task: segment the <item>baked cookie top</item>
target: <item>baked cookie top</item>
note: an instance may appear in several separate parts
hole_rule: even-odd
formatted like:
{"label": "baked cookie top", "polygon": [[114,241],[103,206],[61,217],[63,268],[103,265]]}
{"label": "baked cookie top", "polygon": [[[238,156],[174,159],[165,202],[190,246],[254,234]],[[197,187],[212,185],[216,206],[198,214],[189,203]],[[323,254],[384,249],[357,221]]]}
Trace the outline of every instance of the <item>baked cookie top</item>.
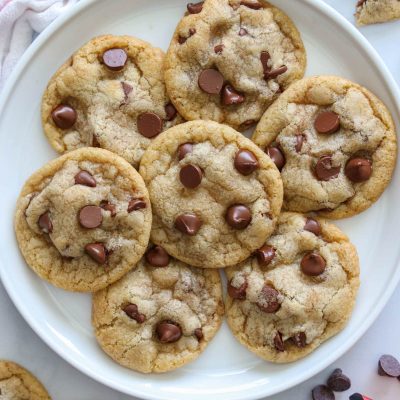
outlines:
{"label": "baked cookie top", "polygon": [[54,149],[61,153],[88,146],[100,147],[111,151],[123,157],[134,166],[138,166],[141,156],[154,137],[164,130],[182,121],[175,108],[170,102],[165,89],[162,67],[164,60],[164,52],[134,37],[105,35],[92,39],[74,54],[52,77],[44,94],[42,102],[42,120],[45,133]]}
{"label": "baked cookie top", "polygon": [[384,22],[400,18],[400,0],[358,0],[356,8],[356,21],[358,25],[362,25],[378,23]]}
{"label": "baked cookie top", "polygon": [[192,121],[172,128],[158,137],[148,149],[142,159],[140,171],[148,187],[153,210],[153,223],[151,238],[157,244],[164,247],[168,253],[182,261],[198,267],[217,268],[235,264],[247,258],[254,250],[260,246],[273,231],[280,211],[282,199],[282,183],[277,169],[269,157],[248,139],[228,126],[209,121]]}
{"label": "baked cookie top", "polygon": [[228,280],[228,295],[226,301],[227,318],[232,331],[238,340],[257,355],[269,361],[281,363],[294,361],[310,353],[323,342],[343,329],[352,311],[359,284],[359,267],[356,249],[337,227],[320,219],[315,219],[294,213],[281,213],[276,231],[263,246],[255,252],[254,256],[237,266],[226,269]]}
{"label": "baked cookie top", "polygon": [[220,278],[218,271],[194,268],[174,259],[162,247],[150,245],[148,250],[138,266],[117,282],[93,295],[92,319],[96,337],[103,350],[119,364],[144,373],[171,371],[197,358],[219,329],[224,311]]}
{"label": "baked cookie top", "polygon": [[51,398],[42,384],[28,371],[19,365],[13,362],[4,360],[0,360],[0,400],[50,400]]}
{"label": "baked cookie top", "polygon": [[265,110],[278,95],[291,83],[303,77],[306,65],[306,53],[299,33],[289,17],[280,10],[265,1],[249,0],[207,0],[203,2],[188,5],[188,11],[178,25],[167,53],[165,68],[165,78],[168,92],[174,104],[184,118],[188,120],[205,119],[227,124],[239,130],[244,130],[259,120]]}
{"label": "baked cookie top", "polygon": [[141,257],[145,251],[148,243],[152,220],[150,203],[147,190],[141,177],[130,164],[120,157],[103,149],[83,148],[67,154],[50,162],[33,174],[24,185],[18,200],[15,221],[15,229],[20,249],[28,264],[39,276],[64,289],[75,291],[94,291],[102,288],[118,279],[130,269]]}
{"label": "baked cookie top", "polygon": [[336,76],[318,76],[304,79],[292,85],[266,112],[257,127],[252,139],[272,157],[281,171],[284,188],[284,209],[299,212],[319,211],[320,215],[332,218],[342,218],[357,214],[371,206],[380,196],[391,180],[397,156],[397,142],[394,124],[389,112],[383,103],[368,90],[357,84]]}

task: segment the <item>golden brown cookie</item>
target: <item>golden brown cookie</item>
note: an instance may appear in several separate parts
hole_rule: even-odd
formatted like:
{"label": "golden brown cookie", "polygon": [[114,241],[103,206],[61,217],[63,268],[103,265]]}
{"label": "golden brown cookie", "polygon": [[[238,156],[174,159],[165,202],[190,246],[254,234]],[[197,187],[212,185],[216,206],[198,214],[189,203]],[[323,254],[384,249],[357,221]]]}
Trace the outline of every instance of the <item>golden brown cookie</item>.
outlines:
{"label": "golden brown cookie", "polygon": [[400,1],[396,0],[358,0],[356,8],[356,21],[359,26],[363,25],[386,22],[391,20],[400,18]]}

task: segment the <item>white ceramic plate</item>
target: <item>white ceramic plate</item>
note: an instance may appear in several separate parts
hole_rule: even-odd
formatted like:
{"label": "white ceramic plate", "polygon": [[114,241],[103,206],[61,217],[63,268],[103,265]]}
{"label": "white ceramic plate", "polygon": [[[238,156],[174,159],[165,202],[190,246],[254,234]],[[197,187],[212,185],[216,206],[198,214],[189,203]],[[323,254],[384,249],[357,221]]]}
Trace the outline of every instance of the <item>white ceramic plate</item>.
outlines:
{"label": "white ceramic plate", "polygon": [[[39,115],[41,96],[49,78],[70,54],[93,36],[106,33],[134,35],[166,49],[176,24],[185,9],[186,0],[83,0],[44,32],[28,51],[9,81],[0,101],[0,156],[1,194],[0,255],[1,277],[8,292],[21,313],[32,327],[51,348],[84,373],[113,388],[146,399],[202,400],[209,394],[213,400],[256,399],[282,391],[309,378],[327,366],[348,350],[373,322],[385,304],[400,278],[398,265],[399,249],[393,242],[398,238],[395,221],[400,221],[398,202],[399,174],[397,170],[393,182],[379,202],[362,215],[339,223],[355,243],[359,251],[362,269],[362,284],[354,314],[346,329],[303,360],[287,365],[275,365],[261,361],[236,342],[225,324],[215,339],[197,361],[173,373],[145,376],[121,367],[108,358],[98,347],[92,333],[90,322],[90,295],[66,293],[43,282],[28,269],[19,253],[12,226],[15,202],[22,184],[31,173],[56,155],[51,149],[42,133]],[[309,64],[307,74],[338,74],[363,84],[380,96],[392,111],[397,124],[400,97],[396,84],[375,52],[358,31],[338,14],[319,0],[276,0],[272,1],[291,16],[301,32],[307,48]]]}

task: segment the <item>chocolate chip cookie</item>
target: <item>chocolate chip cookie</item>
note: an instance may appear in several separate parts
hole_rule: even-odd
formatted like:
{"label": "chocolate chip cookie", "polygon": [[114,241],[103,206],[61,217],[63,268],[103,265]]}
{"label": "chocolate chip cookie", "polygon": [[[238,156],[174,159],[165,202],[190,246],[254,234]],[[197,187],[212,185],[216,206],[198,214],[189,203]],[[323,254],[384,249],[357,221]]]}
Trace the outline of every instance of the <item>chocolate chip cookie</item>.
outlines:
{"label": "chocolate chip cookie", "polygon": [[165,88],[162,68],[164,53],[160,50],[141,40],[128,36],[117,36],[108,35],[94,38],[75,53],[52,77],[44,94],[42,104],[42,119],[44,130],[52,146],[60,153],[88,146],[100,147],[111,151],[123,157],[134,166],[138,166],[141,156],[154,137],[164,130],[182,121],[175,108],[169,100]]}
{"label": "chocolate chip cookie", "polygon": [[287,88],[289,84],[303,77],[306,65],[306,53],[299,33],[289,17],[280,10],[263,0],[208,0],[198,3],[190,3],[187,7],[188,11],[178,25],[167,53],[165,68],[165,78],[168,92],[175,106],[187,120],[201,119],[212,120],[227,124],[239,130],[244,130],[259,120],[265,110],[280,93]]}
{"label": "chocolate chip cookie", "polygon": [[358,0],[356,8],[356,21],[359,26],[364,25],[384,22],[400,18],[400,0]]}
{"label": "chocolate chip cookie", "polygon": [[274,160],[281,172],[284,188],[284,209],[301,212],[318,211],[320,215],[332,218],[342,218],[358,214],[372,205],[380,196],[391,180],[397,156],[397,142],[395,128],[391,115],[383,103],[369,91],[362,86],[339,77],[329,76],[318,76],[304,79],[292,85],[266,112],[257,127],[252,139]]}
{"label": "chocolate chip cookie", "polygon": [[345,235],[335,226],[322,220],[294,213],[282,213],[275,232],[248,260],[239,265],[226,270],[228,281],[228,295],[226,301],[227,318],[232,331],[238,340],[257,355],[269,361],[280,363],[294,361],[307,355],[329,338],[342,330],[351,314],[359,285],[359,264],[356,250]]}
{"label": "chocolate chip cookie", "polygon": [[114,282],[132,268],[145,252],[149,238],[152,220],[150,203],[147,190],[141,177],[130,164],[120,157],[104,149],[84,148],[69,153],[50,162],[33,174],[24,185],[18,200],[15,221],[15,227],[18,244],[27,263],[40,277],[63,289],[74,291],[93,291],[98,290]]}
{"label": "chocolate chip cookie", "polygon": [[219,329],[224,311],[220,278],[217,270],[198,269],[182,263],[171,257],[162,247],[150,244],[149,248],[137,267],[116,283],[94,294],[92,320],[98,342],[105,352],[121,365],[143,373],[171,371],[197,358]]}
{"label": "chocolate chip cookie", "polygon": [[248,139],[228,126],[209,121],[192,121],[172,128],[158,137],[147,150],[142,159],[140,171],[148,187],[153,209],[153,225],[151,235],[153,241],[179,260],[198,267],[217,268],[235,264],[245,259],[266,240],[273,231],[280,211],[282,199],[282,184],[278,170],[269,157]]}
{"label": "chocolate chip cookie", "polygon": [[51,398],[42,384],[28,371],[19,365],[13,362],[4,360],[0,360],[0,399],[9,400],[50,400]]}

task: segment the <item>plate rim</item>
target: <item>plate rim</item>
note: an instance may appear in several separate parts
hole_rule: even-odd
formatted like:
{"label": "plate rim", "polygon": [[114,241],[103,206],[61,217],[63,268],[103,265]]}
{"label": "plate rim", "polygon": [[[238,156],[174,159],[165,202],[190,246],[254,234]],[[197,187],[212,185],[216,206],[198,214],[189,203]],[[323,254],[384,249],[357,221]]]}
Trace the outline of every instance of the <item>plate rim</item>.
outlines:
{"label": "plate rim", "polygon": [[[80,363],[51,335],[49,335],[49,330],[37,323],[23,303],[19,299],[17,292],[5,277],[3,272],[5,269],[0,260],[0,277],[7,293],[20,314],[42,341],[63,359],[79,371],[100,383],[120,392],[136,396],[142,399],[151,400],[167,400],[171,398],[169,393],[163,392],[157,395],[132,387],[125,387]],[[375,321],[392,295],[400,280],[400,253],[394,263],[397,267],[387,288],[383,295],[370,311],[369,315],[351,336],[341,345],[339,349],[314,367],[300,374],[289,383],[285,382],[278,385],[271,391],[264,389],[265,393],[261,393],[262,388],[253,388],[252,393],[240,392],[240,400],[253,400],[277,394],[289,389],[309,379],[326,368],[349,350],[366,332]],[[360,48],[372,61],[373,65],[380,73],[382,78],[388,87],[388,91],[397,109],[400,110],[400,90],[398,85],[385,63],[372,45],[353,24],[332,7],[322,0],[301,0],[333,21],[351,37],[356,41]],[[21,58],[6,82],[0,95],[0,118],[15,85],[19,77],[29,65],[30,59],[34,57],[39,49],[59,30],[70,20],[86,9],[96,5],[96,0],[81,0],[66,11],[48,26],[35,40],[25,52]],[[270,1],[275,4],[278,0]]]}

